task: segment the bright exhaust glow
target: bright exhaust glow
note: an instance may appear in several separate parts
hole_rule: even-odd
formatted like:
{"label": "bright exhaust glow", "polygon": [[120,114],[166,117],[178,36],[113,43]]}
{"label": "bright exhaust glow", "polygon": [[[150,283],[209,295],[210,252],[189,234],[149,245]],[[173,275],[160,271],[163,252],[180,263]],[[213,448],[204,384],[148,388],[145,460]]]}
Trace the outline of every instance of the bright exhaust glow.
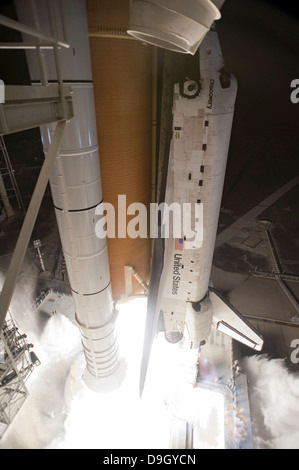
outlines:
{"label": "bright exhaust glow", "polygon": [[[30,328],[27,323],[29,338],[34,341],[36,351],[41,360],[41,364],[28,381],[29,396],[1,441],[0,448],[67,449],[81,448],[92,449],[171,449],[172,426],[177,414],[190,419],[193,415],[194,435],[197,443],[204,433],[213,431],[207,410],[212,405],[210,416],[216,416],[219,424],[221,413],[214,411],[218,397],[204,390],[202,393],[192,387],[196,376],[197,352],[188,348],[184,342],[173,345],[166,342],[163,334],[159,334],[155,342],[147,380],[142,398],[139,397],[139,380],[147,302],[147,298],[136,298],[116,305],[119,313],[116,325],[118,332],[121,362],[121,366],[125,372],[125,377],[119,388],[109,393],[97,393],[87,388],[82,378],[85,367],[85,361],[81,343],[81,335],[77,328],[68,318],[61,314],[54,315],[45,322],[45,318],[32,318],[32,330],[42,329],[40,337],[29,333]],[[209,447],[222,447],[219,443],[223,425],[219,431],[217,423],[217,436],[208,438]],[[199,427],[199,416],[204,413]],[[205,400],[210,397],[213,404]]]}
{"label": "bright exhaust glow", "polygon": [[193,424],[193,449],[200,449],[205,448],[212,449],[225,449],[225,430],[224,426],[225,422],[224,409],[224,395],[218,392],[216,392],[209,390],[197,389],[201,391],[197,395],[197,402],[198,404],[200,399],[201,406],[197,406],[197,419]]}
{"label": "bright exhaust glow", "polygon": [[[188,429],[192,428],[192,448],[197,449],[225,449],[225,401],[223,393],[211,389],[204,386],[198,385],[194,387],[190,384],[185,383],[181,385],[169,404],[172,410],[173,416],[180,420],[184,420],[188,425]],[[175,439],[179,440],[178,435]]]}

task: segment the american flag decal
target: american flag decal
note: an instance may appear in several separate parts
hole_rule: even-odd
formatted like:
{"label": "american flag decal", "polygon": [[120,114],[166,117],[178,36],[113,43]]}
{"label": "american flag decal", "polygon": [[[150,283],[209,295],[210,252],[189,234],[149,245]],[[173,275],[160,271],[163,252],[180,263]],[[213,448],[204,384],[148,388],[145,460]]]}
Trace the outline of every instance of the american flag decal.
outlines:
{"label": "american flag decal", "polygon": [[175,239],[175,250],[179,250],[179,251],[183,250],[183,240],[182,238],[179,238]]}

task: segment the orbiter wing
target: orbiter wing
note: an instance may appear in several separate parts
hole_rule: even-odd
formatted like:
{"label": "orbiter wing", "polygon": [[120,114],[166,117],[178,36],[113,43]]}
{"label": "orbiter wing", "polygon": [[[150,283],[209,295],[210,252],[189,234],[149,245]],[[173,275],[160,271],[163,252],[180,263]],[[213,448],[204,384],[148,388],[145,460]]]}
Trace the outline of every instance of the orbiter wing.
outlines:
{"label": "orbiter wing", "polygon": [[214,289],[210,289],[209,295],[213,308],[213,321],[217,327],[218,330],[225,334],[257,351],[262,351],[263,339],[256,329],[249,323],[246,320],[238,311],[226,298]]}

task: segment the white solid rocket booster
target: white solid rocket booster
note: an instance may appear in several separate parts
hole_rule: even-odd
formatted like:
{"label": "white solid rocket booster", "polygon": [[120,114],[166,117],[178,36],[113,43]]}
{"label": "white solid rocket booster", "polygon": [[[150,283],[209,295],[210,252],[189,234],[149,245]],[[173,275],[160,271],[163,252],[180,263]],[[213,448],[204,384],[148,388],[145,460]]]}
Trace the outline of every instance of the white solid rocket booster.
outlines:
{"label": "white solid rocket booster", "polygon": [[[84,377],[86,384],[93,389],[99,390],[104,378],[112,376],[118,366],[118,347],[115,326],[115,319],[111,288],[106,240],[98,238],[95,233],[95,207],[102,202],[102,198],[92,76],[90,58],[87,20],[84,0],[40,0],[33,2],[29,0],[16,0],[15,4],[20,21],[50,34],[62,37],[69,43],[71,47],[59,50],[61,77],[64,83],[73,89],[74,118],[67,124],[58,156],[50,177],[50,184],[61,241],[76,310],[76,319],[80,329],[87,365]],[[47,78],[50,83],[58,82],[53,51],[43,49],[42,54]],[[32,82],[40,82],[40,71],[36,53],[32,51],[27,51],[27,59]],[[53,125],[40,127],[44,152],[47,153],[51,140]]]}

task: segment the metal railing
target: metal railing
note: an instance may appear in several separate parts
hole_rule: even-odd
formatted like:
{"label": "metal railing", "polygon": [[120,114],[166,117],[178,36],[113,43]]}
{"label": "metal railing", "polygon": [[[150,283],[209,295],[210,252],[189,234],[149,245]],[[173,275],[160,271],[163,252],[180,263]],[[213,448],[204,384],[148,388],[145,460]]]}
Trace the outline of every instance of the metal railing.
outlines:
{"label": "metal railing", "polygon": [[[66,104],[60,65],[59,52],[59,48],[69,48],[69,44],[64,40],[58,39],[58,28],[56,23],[55,6],[52,1],[48,1],[48,5],[50,24],[52,35],[46,34],[39,29],[34,0],[30,0],[31,14],[35,28],[22,23],[0,15],[0,24],[7,27],[28,35],[34,38],[35,43],[29,46],[36,49],[38,60],[41,83],[46,88],[48,83],[42,50],[45,45],[40,42],[44,40],[53,51],[57,77],[57,83],[62,111],[62,115],[57,118],[57,123],[48,152],[41,170],[22,226],[16,245],[5,279],[0,300],[0,331],[4,323],[5,319],[13,294],[17,279],[34,226],[39,210],[40,206],[49,178],[52,165],[57,154],[67,120],[69,116],[66,111]],[[64,25],[62,4],[59,1],[60,14],[62,21],[62,25]],[[0,110],[3,115],[3,104],[0,104]],[[27,48],[29,44],[25,43],[23,49]],[[8,43],[8,49],[12,48],[11,43]],[[63,33],[65,37],[65,28],[62,26]],[[2,42],[1,49],[6,46]],[[19,42],[17,48],[22,48]]]}
{"label": "metal railing", "polygon": [[1,191],[0,191],[4,205],[5,207],[7,202],[9,206],[10,204],[9,198],[15,197],[17,201],[19,209],[21,209],[25,214],[25,209],[24,205],[19,189],[11,162],[9,156],[6,146],[5,141],[2,135],[0,135],[0,178],[5,179],[10,181],[10,187],[6,184],[4,188],[4,193],[6,193],[6,202],[5,199],[5,194],[4,197]]}
{"label": "metal railing", "polygon": [[[34,43],[0,43],[0,49],[21,49],[26,50],[31,49],[36,50],[41,80],[41,84],[45,86],[48,84],[47,74],[42,51],[45,49],[53,50],[56,69],[57,81],[60,93],[60,101],[63,111],[63,118],[67,118],[64,95],[63,84],[61,73],[60,60],[58,52],[60,48],[69,48],[70,46],[68,42],[64,39],[62,40],[57,38],[58,31],[55,13],[54,10],[55,6],[52,1],[48,1],[48,5],[50,24],[52,35],[46,34],[39,29],[35,5],[35,0],[30,0],[31,14],[35,28],[20,22],[1,15],[0,16],[0,25],[2,25],[28,35],[34,38]],[[61,2],[59,2],[62,21],[62,25],[64,25],[64,16]],[[66,36],[65,28],[63,26],[63,35]],[[41,42],[42,39],[44,43]]]}

